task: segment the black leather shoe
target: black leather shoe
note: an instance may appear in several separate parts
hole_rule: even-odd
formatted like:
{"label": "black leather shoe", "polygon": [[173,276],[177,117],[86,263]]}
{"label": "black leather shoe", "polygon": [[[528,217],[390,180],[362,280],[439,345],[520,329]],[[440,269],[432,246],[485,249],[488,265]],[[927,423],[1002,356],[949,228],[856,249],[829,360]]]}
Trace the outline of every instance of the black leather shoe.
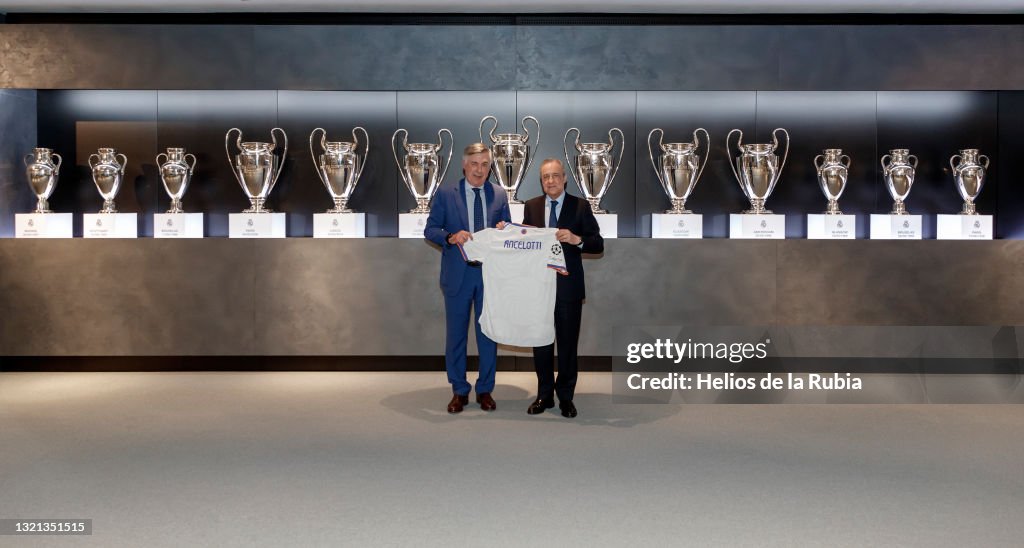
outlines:
{"label": "black leather shoe", "polygon": [[496,403],[490,393],[483,393],[477,395],[476,401],[480,404],[482,410],[490,412],[496,410]]}
{"label": "black leather shoe", "polygon": [[468,395],[459,395],[455,394],[452,398],[447,407],[447,412],[452,414],[459,413],[463,411],[465,405],[468,404]]}
{"label": "black leather shoe", "polygon": [[559,407],[561,411],[562,416],[568,418],[574,418],[578,415],[577,410],[572,401],[564,401],[559,403]]}
{"label": "black leather shoe", "polygon": [[530,415],[534,415],[543,413],[547,409],[554,408],[554,401],[550,399],[546,400],[542,398],[538,398],[533,402],[531,403],[526,412]]}

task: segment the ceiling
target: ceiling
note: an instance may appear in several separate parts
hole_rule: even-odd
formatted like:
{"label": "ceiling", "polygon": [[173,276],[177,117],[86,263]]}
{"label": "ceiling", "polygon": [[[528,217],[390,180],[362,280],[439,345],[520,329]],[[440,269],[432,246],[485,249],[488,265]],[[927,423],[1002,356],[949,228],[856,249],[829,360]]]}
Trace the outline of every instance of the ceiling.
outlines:
{"label": "ceiling", "polygon": [[403,0],[303,0],[294,1],[272,0],[0,0],[0,12],[79,13],[241,12],[430,13],[530,14],[545,13],[730,14],[777,14],[798,13],[821,14],[852,13],[894,13],[999,14],[1024,13],[1024,0],[854,0],[832,1],[810,0],[530,0],[507,1],[491,0],[437,0],[425,1]]}

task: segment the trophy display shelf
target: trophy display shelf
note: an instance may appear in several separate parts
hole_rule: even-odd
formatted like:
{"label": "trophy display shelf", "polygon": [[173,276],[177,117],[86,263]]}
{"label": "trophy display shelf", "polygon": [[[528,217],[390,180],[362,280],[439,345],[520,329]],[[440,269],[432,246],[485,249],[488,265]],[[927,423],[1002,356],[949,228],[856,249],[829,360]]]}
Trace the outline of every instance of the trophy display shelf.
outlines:
{"label": "trophy display shelf", "polygon": [[993,215],[976,215],[955,214],[938,214],[937,219],[937,239],[942,240],[993,240]]}
{"label": "trophy display shelf", "polygon": [[618,236],[618,215],[614,213],[598,213],[594,215],[599,225],[601,236],[605,239],[616,239]]}
{"label": "trophy display shelf", "polygon": [[130,239],[138,237],[138,215],[134,213],[97,213],[93,214],[83,214],[83,238],[126,238]]}
{"label": "trophy display shelf", "polygon": [[856,239],[857,219],[857,215],[847,214],[807,214],[807,239],[834,239],[838,240],[851,239]]}
{"label": "trophy display shelf", "polygon": [[510,215],[513,223],[521,224],[523,221],[525,213],[525,203],[509,203]]}
{"label": "trophy display shelf", "polygon": [[204,213],[154,213],[153,238],[204,238]]}
{"label": "trophy display shelf", "polygon": [[729,239],[785,239],[785,214],[759,213],[744,213],[742,214],[730,214],[730,224]]}
{"label": "trophy display shelf", "polygon": [[318,213],[313,215],[313,238],[365,238],[365,213],[356,213]]}
{"label": "trophy display shelf", "polygon": [[422,239],[424,236],[424,232],[429,213],[401,213],[399,216],[399,238],[418,238]]}
{"label": "trophy display shelf", "polygon": [[703,216],[699,214],[688,214],[652,213],[651,230],[652,238],[661,239],[703,239]]}
{"label": "trophy display shelf", "polygon": [[18,213],[15,217],[15,238],[71,238],[73,234],[73,213]]}
{"label": "trophy display shelf", "polygon": [[872,214],[870,223],[870,239],[922,240],[922,215],[912,214]]}
{"label": "trophy display shelf", "polygon": [[261,212],[259,213],[229,213],[229,238],[286,238],[286,214],[279,212]]}

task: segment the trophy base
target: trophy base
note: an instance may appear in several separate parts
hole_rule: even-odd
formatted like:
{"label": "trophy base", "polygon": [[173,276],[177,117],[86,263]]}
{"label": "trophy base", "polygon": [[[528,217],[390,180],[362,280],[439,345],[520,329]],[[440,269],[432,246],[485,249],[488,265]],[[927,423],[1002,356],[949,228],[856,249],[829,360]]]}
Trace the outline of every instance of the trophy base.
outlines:
{"label": "trophy base", "polygon": [[153,235],[154,238],[204,238],[204,213],[160,213],[154,214]]}
{"label": "trophy base", "polygon": [[964,202],[961,212],[961,215],[978,215],[977,211],[976,206],[973,202]]}
{"label": "trophy base", "polygon": [[313,238],[365,238],[365,213],[357,213],[353,212],[343,213],[328,212],[324,213],[314,214],[313,233]]}
{"label": "trophy base", "polygon": [[665,239],[703,239],[703,216],[699,214],[687,213],[653,213],[651,223],[651,230],[652,238]]}
{"label": "trophy base", "polygon": [[136,213],[97,213],[97,214],[83,214],[83,238],[138,238],[138,218]]}
{"label": "trophy base", "polygon": [[235,213],[229,214],[229,238],[286,238],[286,214],[269,212],[264,210],[258,213],[252,212]]}
{"label": "trophy base", "polygon": [[616,239],[618,234],[618,215],[613,213],[596,213],[595,216],[600,228],[600,234],[605,239]]}
{"label": "trophy base", "polygon": [[423,238],[426,223],[429,213],[405,213],[399,215],[399,238]]}
{"label": "trophy base", "polygon": [[785,215],[779,214],[772,214],[742,213],[740,214],[730,214],[730,226],[729,239],[785,239]]}
{"label": "trophy base", "polygon": [[922,215],[905,214],[872,214],[870,222],[870,239],[922,240]]}
{"label": "trophy base", "polygon": [[509,207],[512,221],[514,223],[521,224],[523,221],[525,213],[525,204],[520,202],[516,203],[509,203]]}
{"label": "trophy base", "polygon": [[942,240],[993,240],[993,215],[939,214],[937,218],[937,239]]}
{"label": "trophy base", "polygon": [[807,214],[807,239],[830,239],[835,240],[856,239],[857,215],[849,215],[829,213],[821,214]]}
{"label": "trophy base", "polygon": [[48,212],[43,213],[15,214],[15,238],[73,238],[73,213],[58,213]]}

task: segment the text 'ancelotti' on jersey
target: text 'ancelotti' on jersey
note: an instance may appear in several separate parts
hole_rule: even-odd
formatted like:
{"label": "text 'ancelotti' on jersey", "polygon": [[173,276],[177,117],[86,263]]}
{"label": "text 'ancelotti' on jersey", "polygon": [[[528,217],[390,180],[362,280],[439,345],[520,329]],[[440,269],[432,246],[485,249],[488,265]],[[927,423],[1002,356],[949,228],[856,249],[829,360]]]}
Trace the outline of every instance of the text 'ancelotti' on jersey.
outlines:
{"label": "text 'ancelotti' on jersey", "polygon": [[504,248],[509,249],[532,250],[542,250],[542,243],[538,241],[514,240],[506,239],[504,242]]}

